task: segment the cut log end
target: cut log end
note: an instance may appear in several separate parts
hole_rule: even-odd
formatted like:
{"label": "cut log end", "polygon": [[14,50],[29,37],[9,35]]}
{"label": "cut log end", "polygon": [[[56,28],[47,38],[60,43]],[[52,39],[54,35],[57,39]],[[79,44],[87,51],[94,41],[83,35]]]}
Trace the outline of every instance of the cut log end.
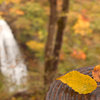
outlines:
{"label": "cut log end", "polygon": [[[100,87],[97,87],[97,89],[92,92],[93,93],[85,94],[80,94],[76,92],[66,84],[65,84],[58,80],[57,80],[53,82],[50,86],[46,94],[45,100],[100,100]],[[95,66],[90,66],[92,67],[84,67],[76,69],[78,71],[81,73],[85,74],[86,75],[90,75],[88,76],[92,77],[92,72],[89,70],[93,70]],[[99,85],[97,86],[100,86],[100,83],[96,83]]]}

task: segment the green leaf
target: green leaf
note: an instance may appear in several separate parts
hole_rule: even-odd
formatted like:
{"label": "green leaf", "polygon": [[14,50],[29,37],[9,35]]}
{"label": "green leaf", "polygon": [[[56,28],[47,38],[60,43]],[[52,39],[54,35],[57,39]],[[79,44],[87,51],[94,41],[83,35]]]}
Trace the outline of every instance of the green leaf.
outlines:
{"label": "green leaf", "polygon": [[85,94],[90,93],[96,89],[97,88],[97,84],[96,81],[89,76],[87,75],[85,75],[77,71],[72,71],[68,73],[56,79],[56,80],[60,80],[64,83],[70,86],[71,88],[72,86],[72,90],[73,89],[80,94]]}

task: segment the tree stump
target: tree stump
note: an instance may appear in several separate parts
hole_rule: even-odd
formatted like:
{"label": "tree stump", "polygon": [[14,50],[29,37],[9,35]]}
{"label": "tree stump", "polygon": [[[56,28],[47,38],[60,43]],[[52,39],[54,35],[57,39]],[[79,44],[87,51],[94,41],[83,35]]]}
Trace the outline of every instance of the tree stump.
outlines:
{"label": "tree stump", "polygon": [[[92,93],[84,94],[80,94],[76,92],[70,87],[66,84],[63,83],[59,80],[55,80],[50,86],[48,90],[46,95],[45,100],[100,100],[100,87],[97,87],[96,90],[95,89]],[[89,67],[84,67],[76,69],[75,70],[79,71],[79,72],[84,74],[87,75],[88,75],[93,78],[92,75],[92,71],[90,70],[93,70],[95,66],[91,66]],[[100,83],[96,83],[99,85],[100,85]]]}

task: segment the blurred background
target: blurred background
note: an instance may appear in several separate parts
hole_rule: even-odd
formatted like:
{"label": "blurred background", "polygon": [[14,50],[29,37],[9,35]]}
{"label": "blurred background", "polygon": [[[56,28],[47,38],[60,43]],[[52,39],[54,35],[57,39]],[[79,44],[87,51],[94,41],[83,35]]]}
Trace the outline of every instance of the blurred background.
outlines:
{"label": "blurred background", "polygon": [[[44,57],[45,51],[45,47],[47,39],[48,34],[48,30],[50,11],[50,4],[49,0],[6,0],[2,2],[2,0],[1,0],[0,9],[0,17],[2,18],[8,23],[12,30],[14,36],[19,46],[24,59],[27,66],[28,72],[28,88],[27,93],[20,93],[13,96],[9,94],[2,89],[2,81],[1,83],[0,96],[0,100],[7,100],[9,99],[5,99],[10,97],[10,99],[9,100],[44,100],[45,95],[48,87],[45,86],[44,81],[45,65],[44,67],[45,59],[45,55]],[[81,67],[96,65],[100,64],[100,11],[100,1],[98,0],[70,0],[69,7],[69,12],[65,14],[62,13],[62,8],[63,0],[58,0],[57,3],[57,15],[58,17],[63,16],[67,16],[67,20],[66,25],[64,32],[62,46],[59,57],[59,62],[57,70],[56,77],[58,77],[70,70]],[[57,24],[55,28],[57,32]],[[2,80],[2,75],[0,76],[1,80]]]}

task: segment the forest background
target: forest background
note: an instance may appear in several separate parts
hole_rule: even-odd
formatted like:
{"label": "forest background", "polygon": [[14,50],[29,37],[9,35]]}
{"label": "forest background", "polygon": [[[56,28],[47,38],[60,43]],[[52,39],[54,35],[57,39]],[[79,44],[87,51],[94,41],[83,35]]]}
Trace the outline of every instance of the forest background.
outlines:
{"label": "forest background", "polygon": [[[50,12],[50,7],[49,0],[5,0],[5,2],[0,4],[0,17],[1,17],[7,21],[11,28],[13,32],[14,36],[18,43],[20,47],[23,57],[28,68],[29,77],[29,87],[28,92],[32,95],[28,96],[19,96],[15,98],[12,98],[12,100],[44,100],[45,95],[48,87],[45,87],[44,82],[44,54],[48,31],[48,27]],[[64,15],[61,11],[62,7],[62,1],[64,0],[58,0],[57,3],[57,14],[59,17],[62,16],[66,16],[68,17],[67,24],[65,28],[63,39],[62,47],[61,49],[59,58],[60,58],[58,66],[57,74],[57,78],[58,77],[70,70],[81,67],[89,66],[94,65],[98,65],[100,61],[100,43],[99,45],[100,39],[100,8],[100,1],[98,0],[70,0],[69,8],[69,12],[65,14]],[[7,98],[9,96],[3,91],[1,91],[1,93],[0,98],[5,97]],[[57,25],[56,28],[57,30]]]}

